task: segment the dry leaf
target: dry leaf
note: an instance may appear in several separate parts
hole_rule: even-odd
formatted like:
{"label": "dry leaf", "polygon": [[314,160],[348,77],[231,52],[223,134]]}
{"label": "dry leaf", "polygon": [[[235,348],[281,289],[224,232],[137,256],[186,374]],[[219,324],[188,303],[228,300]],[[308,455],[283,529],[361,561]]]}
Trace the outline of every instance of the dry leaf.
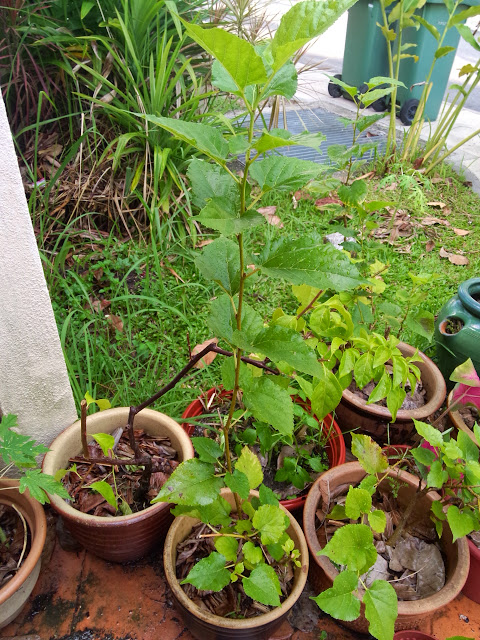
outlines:
{"label": "dry leaf", "polygon": [[355,179],[356,180],[360,180],[369,178],[374,176],[375,175],[375,171],[371,171],[367,173],[362,175]]}
{"label": "dry leaf", "polygon": [[446,206],[446,204],[442,202],[427,202],[427,205],[432,207],[436,207],[442,209]]}
{"label": "dry leaf", "polygon": [[207,240],[203,240],[196,244],[196,248],[201,248],[213,242],[213,239],[205,239]]}
{"label": "dry leaf", "polygon": [[419,157],[414,161],[413,166],[413,168],[417,170],[420,168],[424,160],[424,157]]}
{"label": "dry leaf", "polygon": [[385,191],[393,191],[397,188],[398,184],[397,182],[392,182],[390,185],[385,188]]}
{"label": "dry leaf", "polygon": [[299,190],[294,193],[294,194],[295,199],[298,201],[303,199],[310,200],[312,199],[312,197],[309,193],[304,190]]}
{"label": "dry leaf", "polygon": [[264,216],[268,223],[279,228],[283,228],[284,226],[280,218],[276,215],[275,215],[277,207],[274,205],[270,205],[272,206],[262,207],[256,210]]}
{"label": "dry leaf", "polygon": [[439,251],[440,258],[441,257],[448,258],[450,254],[449,253],[449,252],[445,250],[443,246],[442,246]]}
{"label": "dry leaf", "polygon": [[341,205],[343,204],[341,200],[335,197],[326,197],[315,200],[315,205],[318,207],[322,207],[331,204],[336,204]]}
{"label": "dry leaf", "polygon": [[110,301],[105,299],[103,300],[92,300],[91,298],[91,302],[93,309],[97,312],[99,312],[103,310],[108,307],[111,303]]}
{"label": "dry leaf", "polygon": [[123,332],[123,323],[120,317],[112,314],[104,316],[107,318],[107,319],[117,331],[122,332]]}
{"label": "dry leaf", "polygon": [[446,226],[451,226],[448,220],[444,219],[439,219],[435,217],[431,216],[426,216],[426,217],[422,219],[421,224],[424,226],[429,226],[439,224]]}
{"label": "dry leaf", "polygon": [[469,264],[469,261],[467,257],[457,254],[450,254],[448,258],[451,263],[456,265],[465,266]]}
{"label": "dry leaf", "polygon": [[426,250],[427,252],[431,252],[434,248],[435,247],[435,243],[433,240],[429,240],[426,244]]}
{"label": "dry leaf", "polygon": [[469,234],[470,232],[471,231],[457,228],[453,228],[454,233],[457,235],[461,236],[465,236]]}
{"label": "dry leaf", "polygon": [[399,236],[399,230],[398,226],[394,226],[389,236],[388,243],[392,245],[393,245]]}
{"label": "dry leaf", "polygon": [[[214,351],[209,352],[200,360],[193,366],[196,368],[201,369],[211,364],[217,355]],[[218,338],[213,338],[207,340],[202,343],[197,345],[193,348],[191,352],[191,356],[197,355],[211,343],[218,344]]]}
{"label": "dry leaf", "polygon": [[102,278],[103,274],[103,268],[99,268],[93,272],[94,278],[98,281]]}

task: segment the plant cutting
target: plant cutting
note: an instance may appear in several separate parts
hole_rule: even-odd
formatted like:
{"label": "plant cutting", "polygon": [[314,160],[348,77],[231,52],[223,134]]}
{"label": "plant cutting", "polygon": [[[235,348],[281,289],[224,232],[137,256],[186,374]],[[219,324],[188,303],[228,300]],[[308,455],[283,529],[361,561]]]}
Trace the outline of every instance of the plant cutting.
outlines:
{"label": "plant cutting", "polygon": [[[16,617],[23,607],[35,585],[39,575],[41,563],[40,557],[43,549],[46,533],[46,521],[42,505],[50,501],[46,492],[65,497],[67,493],[60,483],[51,476],[44,474],[37,466],[36,457],[48,450],[42,445],[37,443],[31,438],[15,431],[17,420],[15,415],[9,414],[2,417],[0,424],[0,455],[4,466],[0,479],[0,547],[2,571],[3,575],[0,584],[0,627],[5,626]],[[21,476],[16,480],[4,478],[5,474],[14,470]]]}
{"label": "plant cutting", "polygon": [[[308,497],[304,515],[304,524],[311,552],[327,557],[330,563],[318,558],[317,584],[323,588],[330,578],[334,582],[315,599],[324,611],[362,630],[367,630],[379,640],[391,640],[395,628],[399,629],[418,624],[422,618],[455,597],[463,587],[469,568],[468,547],[464,536],[479,528],[478,502],[480,473],[478,449],[462,431],[456,440],[450,434],[444,435],[431,425],[415,420],[416,430],[431,448],[418,447],[405,454],[414,458],[419,478],[400,471],[368,436],[352,434],[352,451],[358,458],[359,464],[344,465],[346,475],[340,481],[345,482],[349,472],[348,492],[342,506],[332,499],[341,492],[337,482],[325,476],[319,479]],[[323,500],[322,513],[336,523],[336,532],[322,545],[318,540],[314,520],[316,511]],[[445,575],[439,570],[441,555],[435,544],[426,545],[429,535],[425,514],[430,517],[446,560]],[[435,565],[436,580],[430,578],[424,593],[422,573],[427,565]],[[400,574],[393,578],[383,571],[382,566]],[[404,582],[417,575],[415,586]],[[403,601],[397,603],[397,592],[401,592]],[[415,600],[413,607],[407,600]],[[389,496],[386,503],[382,494]],[[391,508],[380,508],[386,504]]]}

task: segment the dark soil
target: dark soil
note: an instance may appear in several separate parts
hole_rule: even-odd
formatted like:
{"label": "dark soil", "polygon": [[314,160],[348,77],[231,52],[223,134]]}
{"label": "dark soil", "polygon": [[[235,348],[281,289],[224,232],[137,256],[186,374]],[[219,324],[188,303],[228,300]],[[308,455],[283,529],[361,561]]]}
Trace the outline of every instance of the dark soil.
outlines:
{"label": "dark soil", "polygon": [[479,412],[477,408],[472,406],[465,406],[467,407],[462,407],[457,410],[460,414],[466,425],[471,429],[473,429],[474,424],[479,422]]}
{"label": "dark soil", "polygon": [[13,578],[21,565],[21,560],[27,557],[30,547],[30,534],[27,528],[26,545],[24,550],[25,540],[25,527],[20,517],[13,507],[5,505],[0,505],[0,532],[2,533],[0,545],[0,588],[4,586],[9,580]]}
{"label": "dark soil", "polygon": [[[97,516],[106,516],[125,515],[107,502],[102,496],[88,487],[94,482],[104,480],[110,484],[115,492],[115,482],[117,493],[130,508],[133,513],[140,511],[150,506],[150,502],[157,494],[170,475],[178,465],[176,450],[172,447],[169,439],[150,436],[142,430],[135,430],[134,435],[141,454],[150,456],[152,461],[152,472],[149,478],[145,474],[143,466],[114,466],[114,476],[110,465],[76,463],[76,468],[65,475],[62,481],[73,500],[72,505],[77,510]],[[123,460],[135,459],[135,454],[129,443],[128,434],[123,431],[114,450],[115,456]],[[95,442],[88,445],[90,458],[99,458],[103,456],[100,446]]]}
{"label": "dark soil", "polygon": [[[417,384],[413,396],[412,395],[408,387],[406,388],[407,394],[403,403],[402,402],[401,410],[411,410],[419,408],[423,406],[427,403],[426,392],[420,380]],[[377,384],[373,382],[368,384],[362,389],[358,388],[354,379],[347,389],[367,402],[369,396]],[[387,407],[386,399],[383,399],[377,403],[372,403],[383,407]]]}
{"label": "dark soil", "polygon": [[454,335],[458,333],[464,326],[464,322],[459,318],[451,317],[452,318],[447,318],[444,324],[441,325],[445,333],[449,335]]}
{"label": "dark soil", "polygon": [[[181,585],[185,593],[194,603],[216,615],[224,617],[241,618],[249,618],[259,616],[275,608],[254,601],[244,593],[241,578],[237,582],[231,583],[219,592],[201,591],[190,584]],[[176,572],[178,581],[182,581],[198,561],[208,556],[215,550],[213,537],[201,538],[202,534],[212,533],[205,523],[199,523],[192,530],[189,536],[177,546]],[[268,553],[258,539],[257,544],[261,546],[267,563],[273,567],[278,576],[282,592],[280,598],[281,602],[289,595],[293,583],[294,571],[291,561],[287,559],[285,563],[275,561]],[[242,540],[239,540],[239,553],[241,553]]]}

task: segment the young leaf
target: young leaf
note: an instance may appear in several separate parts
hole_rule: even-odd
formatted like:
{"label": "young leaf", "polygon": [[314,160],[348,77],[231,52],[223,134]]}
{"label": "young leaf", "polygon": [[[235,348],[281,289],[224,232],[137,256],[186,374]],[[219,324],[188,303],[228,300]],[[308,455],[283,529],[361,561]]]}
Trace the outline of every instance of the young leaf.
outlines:
{"label": "young leaf", "polygon": [[373,355],[369,350],[360,356],[356,361],[354,367],[354,371],[355,381],[359,388],[361,389],[372,380],[373,376]]}
{"label": "young leaf", "polygon": [[416,462],[417,462],[428,467],[432,464],[437,457],[434,452],[430,450],[420,446],[412,450],[412,454]]}
{"label": "young leaf", "polygon": [[257,456],[246,446],[243,448],[240,456],[235,464],[235,469],[245,474],[248,480],[250,489],[255,489],[260,485],[263,480],[263,474],[260,462]]}
{"label": "young leaf", "polygon": [[391,584],[383,580],[375,580],[370,587],[365,592],[363,600],[365,607],[365,616],[369,622],[369,633],[379,640],[392,640],[394,632],[394,624],[398,614],[398,605],[397,596],[395,591]]}
{"label": "young leaf", "polygon": [[35,499],[42,504],[51,503],[47,494],[56,495],[64,499],[72,499],[63,485],[57,480],[51,476],[43,473],[39,468],[33,469],[26,469],[19,481],[19,490],[22,494],[27,488],[29,490],[31,497]]}
{"label": "young leaf", "polygon": [[289,523],[288,518],[280,508],[272,505],[261,505],[255,513],[252,519],[252,523],[255,529],[259,531],[261,536],[261,542],[265,545],[278,543]]}
{"label": "young leaf", "polygon": [[112,507],[117,508],[117,500],[111,486],[108,482],[104,481],[97,481],[88,486],[89,488],[101,494],[102,496]]}
{"label": "young leaf", "polygon": [[176,504],[191,506],[202,505],[207,505],[213,502],[218,496],[223,483],[221,478],[215,477],[215,469],[214,465],[208,464],[197,459],[190,459],[183,462],[177,467],[161,489],[157,497],[152,500],[152,503],[161,502],[172,502]]}
{"label": "young leaf", "polygon": [[345,513],[348,518],[356,520],[362,515],[370,512],[372,505],[372,499],[370,493],[366,490],[350,486],[345,503]]}
{"label": "young leaf", "polygon": [[224,236],[237,235],[245,230],[259,225],[264,223],[265,219],[262,215],[255,211],[248,211],[242,216],[239,215],[239,209],[234,201],[225,197],[215,197],[210,200],[195,219],[200,221],[206,227],[217,230]]}
{"label": "young leaf", "polygon": [[258,420],[265,422],[271,425],[278,431],[284,435],[288,435],[292,434],[294,426],[293,417],[293,403],[289,392],[276,384],[266,376],[257,378],[253,378],[251,383],[244,389],[243,400],[246,406]]}
{"label": "young leaf", "polygon": [[238,549],[239,544],[237,539],[233,537],[227,536],[223,536],[215,538],[215,547],[218,552],[225,557],[226,560],[230,562],[236,562]]}
{"label": "young leaf", "polygon": [[442,447],[444,443],[443,437],[442,433],[435,428],[428,424],[414,419],[414,422],[417,433],[425,439],[431,446],[436,447]]}
{"label": "young leaf", "polygon": [[427,486],[440,489],[443,485],[448,479],[448,473],[444,468],[443,470],[442,464],[439,460],[435,460],[431,465],[427,477]]}
{"label": "young leaf", "polygon": [[369,436],[352,433],[352,453],[358,460],[367,473],[372,474],[376,474],[384,472],[388,466],[388,459],[383,453],[379,445],[372,440]]}
{"label": "young leaf", "polygon": [[208,557],[202,559],[195,564],[185,579],[180,584],[190,583],[200,590],[219,591],[229,584],[230,580],[230,572],[225,568],[226,560],[224,556],[216,552],[212,552]]}
{"label": "young leaf", "polygon": [[338,619],[346,621],[352,621],[358,618],[360,614],[360,600],[351,592],[357,589],[358,583],[358,577],[356,573],[349,571],[343,571],[336,576],[331,588],[324,591],[316,597],[312,598],[321,609],[328,614]]}
{"label": "young leaf", "polygon": [[192,437],[191,439],[195,450],[199,457],[200,461],[212,464],[215,464],[218,458],[222,456],[223,452],[219,444],[212,439],[207,437]]}
{"label": "young leaf", "polygon": [[230,504],[219,495],[216,500],[207,505],[197,506],[190,506],[178,505],[174,508],[171,511],[174,516],[189,516],[200,520],[211,525],[217,525],[228,526],[231,522],[230,512],[231,508]]}
{"label": "young leaf", "polygon": [[244,473],[238,469],[235,469],[232,475],[228,471],[225,476],[225,483],[228,488],[233,492],[238,494],[244,500],[248,499],[250,491],[250,484],[248,478],[245,473]]}
{"label": "young leaf", "polygon": [[317,177],[321,170],[317,163],[288,156],[272,155],[264,159],[256,162],[250,167],[250,175],[259,185],[263,192],[267,192],[271,190],[282,191],[293,191],[302,187],[310,180]]}
{"label": "young leaf", "polygon": [[264,561],[263,556],[262,549],[258,546],[254,545],[251,541],[248,541],[243,544],[242,550],[245,560],[252,565],[257,565]]}
{"label": "young leaf", "polygon": [[[367,404],[375,403],[388,396],[388,395],[392,389],[391,379],[387,371],[385,370],[382,375],[377,385],[372,391],[368,397]],[[396,416],[392,416],[392,421],[394,421]]]}
{"label": "young leaf", "polygon": [[337,530],[324,548],[320,551],[318,555],[325,555],[334,563],[342,565],[346,565],[349,570],[364,573],[375,563],[377,556],[377,552],[373,542],[373,536],[372,531],[369,526],[362,524],[347,524]]}
{"label": "young leaf", "polygon": [[453,535],[453,543],[459,538],[463,537],[474,531],[478,523],[475,520],[471,512],[467,511],[461,512],[457,506],[450,505],[447,510],[447,520]]}
{"label": "young leaf", "polygon": [[396,421],[397,412],[401,407],[404,401],[406,396],[406,392],[404,388],[398,386],[392,388],[387,395],[386,400],[388,409],[392,415],[392,422]]}
{"label": "young leaf", "polygon": [[197,267],[201,273],[206,279],[219,283],[227,293],[234,296],[238,291],[240,282],[239,261],[239,249],[237,244],[230,240],[225,238],[218,238],[205,247],[201,255],[196,258],[195,262]]}
{"label": "young leaf", "polygon": [[368,513],[368,520],[371,527],[375,532],[379,533],[383,533],[386,527],[386,519],[385,512],[381,510],[376,510]]}
{"label": "young leaf", "polygon": [[92,438],[98,443],[101,449],[104,456],[107,457],[109,452],[113,447],[115,443],[115,438],[111,434],[103,433],[99,433],[97,434],[92,434]]}
{"label": "young leaf", "polygon": [[266,605],[273,606],[280,606],[280,601],[279,596],[281,593],[280,583],[277,575],[272,567],[266,564],[261,564],[252,570],[249,577],[242,578],[242,582],[245,593],[254,600]]}
{"label": "young leaf", "polygon": [[321,375],[317,377],[318,382],[313,391],[311,398],[312,410],[318,419],[321,420],[337,407],[342,397],[343,389],[339,382],[333,373],[322,363]]}

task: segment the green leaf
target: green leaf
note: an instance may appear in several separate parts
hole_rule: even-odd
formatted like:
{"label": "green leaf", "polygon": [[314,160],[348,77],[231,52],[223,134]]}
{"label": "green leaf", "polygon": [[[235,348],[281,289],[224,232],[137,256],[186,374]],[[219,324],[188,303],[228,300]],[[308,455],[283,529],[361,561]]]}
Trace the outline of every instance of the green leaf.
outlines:
{"label": "green leaf", "polygon": [[480,6],[472,6],[462,11],[457,13],[449,19],[448,28],[452,26],[456,25],[466,20],[470,17],[480,15]]}
{"label": "green leaf", "polygon": [[369,351],[365,352],[356,361],[354,367],[354,373],[355,381],[359,388],[362,388],[372,380],[373,376],[373,354]]}
{"label": "green leaf", "polygon": [[282,95],[289,99],[293,98],[296,92],[298,83],[298,75],[294,63],[289,60],[277,71],[273,77],[271,75],[265,90],[262,94],[262,98],[264,99],[270,96],[277,95]]}
{"label": "green leaf", "polygon": [[347,518],[345,511],[345,506],[336,504],[333,508],[330,513],[328,513],[326,517],[329,519],[338,520],[348,519]]}
{"label": "green leaf", "polygon": [[81,7],[80,16],[81,20],[84,20],[85,18],[93,7],[94,7],[96,3],[92,0],[83,0]]}
{"label": "green leaf", "polygon": [[279,507],[271,505],[261,505],[254,514],[252,521],[254,528],[260,532],[261,540],[263,545],[273,544],[279,541],[289,524],[288,517]]}
{"label": "green leaf", "polygon": [[56,495],[67,500],[71,498],[64,486],[57,480],[49,474],[44,474],[39,468],[33,469],[25,469],[22,476],[19,481],[19,490],[22,494],[27,488],[32,498],[43,504],[51,502],[47,494]]}
{"label": "green leaf", "polygon": [[394,422],[396,420],[397,412],[401,407],[404,401],[406,396],[406,392],[404,388],[398,386],[392,388],[389,392],[386,399],[387,404],[387,408],[390,412],[392,414],[392,418],[391,422]]}
{"label": "green leaf", "polygon": [[246,446],[243,448],[240,456],[235,464],[235,469],[244,473],[248,480],[250,489],[255,489],[260,485],[263,480],[263,474],[260,462],[257,456]]}
{"label": "green leaf", "polygon": [[437,28],[422,17],[415,14],[411,17],[415,20],[421,25],[428,30],[438,43],[440,39],[440,34]]}
{"label": "green leaf", "polygon": [[87,487],[100,494],[112,507],[117,508],[117,500],[111,486],[108,482],[104,481],[98,481],[93,483]]}
{"label": "green leaf", "polygon": [[[386,397],[390,392],[392,388],[392,384],[390,376],[385,369],[377,385],[372,391],[368,397],[367,404],[375,403]],[[393,419],[395,420],[396,415]]]}
{"label": "green leaf", "polygon": [[[223,338],[232,344],[234,330],[236,332],[236,321],[230,297],[227,294],[216,297],[210,304],[210,313],[207,320],[209,327],[217,338]],[[254,309],[244,302],[242,306],[242,333],[250,336],[256,336],[263,328],[263,321],[260,315]],[[232,389],[233,385],[228,388]]]}
{"label": "green leaf", "polygon": [[388,466],[388,459],[383,453],[381,447],[368,436],[354,433],[352,433],[352,445],[351,449],[353,454],[358,460],[367,473],[372,474],[376,474],[384,472]]}
{"label": "green leaf", "polygon": [[371,527],[375,532],[379,533],[383,533],[386,527],[386,519],[385,512],[381,510],[376,510],[368,513],[368,520]]}
{"label": "green leaf", "polygon": [[218,458],[224,454],[219,444],[212,439],[207,437],[192,437],[191,440],[195,450],[199,457],[200,461],[212,464],[215,464]]}
{"label": "green leaf", "polygon": [[267,192],[271,190],[282,191],[294,191],[302,187],[310,180],[319,176],[321,169],[319,165],[313,162],[300,159],[293,157],[273,155],[252,164],[250,170],[250,175],[259,185],[263,192]]}
{"label": "green leaf", "polygon": [[414,422],[417,433],[427,441],[431,446],[436,447],[442,447],[444,443],[443,437],[442,433],[435,428],[428,424],[414,419]]}
{"label": "green leaf", "polygon": [[369,526],[362,524],[347,524],[337,530],[324,548],[317,554],[327,556],[333,563],[341,565],[346,565],[349,570],[364,573],[375,563],[377,556],[376,548],[373,543],[373,536],[372,531]]}
{"label": "green leaf", "polygon": [[228,488],[233,492],[238,494],[244,500],[248,499],[250,490],[250,486],[248,478],[245,473],[241,472],[239,469],[235,469],[233,474],[227,472],[225,476],[225,483]]}
{"label": "green leaf", "polygon": [[223,484],[222,479],[215,477],[215,469],[214,465],[208,464],[197,459],[190,459],[183,462],[177,467],[161,489],[157,497],[152,500],[152,503],[161,502],[172,502],[176,504],[191,506],[202,505],[207,505],[216,500]]}
{"label": "green leaf", "polygon": [[6,464],[14,463],[17,468],[32,467],[36,466],[36,456],[48,451],[48,448],[43,445],[36,444],[34,440],[28,436],[23,435],[12,430],[17,424],[17,416],[13,414],[7,414],[1,418],[0,427],[0,450],[2,458]]}
{"label": "green leaf", "polygon": [[379,640],[392,640],[394,632],[394,626],[398,613],[398,603],[396,593],[391,584],[383,580],[375,580],[370,587],[365,592],[363,599],[365,607],[365,616],[369,622],[369,633]]}
{"label": "green leaf", "polygon": [[223,555],[226,560],[230,562],[236,562],[238,549],[239,544],[237,539],[233,537],[229,536],[224,536],[215,538],[215,547],[218,552]]}
{"label": "green leaf", "polygon": [[248,541],[243,544],[242,551],[246,561],[252,565],[256,565],[263,562],[263,555],[262,551],[260,547],[255,545],[250,541]]}
{"label": "green leaf", "polygon": [[225,568],[226,560],[222,554],[213,551],[207,558],[203,558],[194,565],[186,578],[180,584],[190,583],[200,590],[207,590],[216,592],[221,590],[230,583],[230,572]]}
{"label": "green leaf", "polygon": [[449,53],[456,50],[456,48],[451,46],[445,46],[438,48],[435,52],[434,57],[435,59],[439,59],[445,56]]}
{"label": "green leaf", "polygon": [[216,127],[198,123],[185,121],[175,118],[168,118],[146,114],[134,114],[140,118],[145,117],[147,121],[157,125],[168,131],[173,135],[194,147],[212,159],[221,164],[228,154],[228,143]]}
{"label": "green leaf", "polygon": [[261,504],[268,504],[278,506],[279,501],[275,493],[269,488],[262,483],[259,488],[259,499]]}
{"label": "green leaf", "polygon": [[457,506],[450,505],[447,510],[447,520],[453,535],[453,543],[458,539],[463,537],[475,530],[477,523],[471,512],[467,511],[461,512]]}
{"label": "green leaf", "polygon": [[420,309],[410,312],[407,316],[405,323],[408,328],[413,332],[424,337],[428,340],[432,339],[434,331],[434,316],[431,312]]}
{"label": "green leaf", "polygon": [[318,36],[328,29],[342,14],[354,4],[356,0],[326,0],[319,2],[308,0],[294,5],[282,18],[271,45],[271,52],[273,59],[273,69],[278,70],[289,60],[294,53],[313,38]]}
{"label": "green leaf", "polygon": [[[471,30],[467,25],[462,25],[458,24],[454,25],[464,40],[468,43],[478,51],[480,51],[480,43],[475,38]],[[472,73],[473,69],[468,71],[468,73]],[[463,74],[459,74],[460,76]]]}
{"label": "green leaf", "polygon": [[265,275],[284,279],[293,284],[299,285],[306,284],[319,289],[334,289],[338,291],[348,290],[357,286],[363,282],[356,268],[344,253],[337,251],[330,243],[324,244],[320,237],[310,236],[295,240],[283,239],[275,243],[261,254],[256,264]]}
{"label": "green leaf", "polygon": [[175,516],[187,516],[199,519],[203,522],[212,525],[217,525],[228,526],[231,522],[230,514],[231,508],[230,504],[222,497],[218,496],[216,500],[206,505],[202,505],[201,507],[193,506],[178,505],[170,511]]}
{"label": "green leaf", "polygon": [[360,600],[351,592],[357,589],[358,583],[358,578],[357,574],[350,571],[343,571],[336,576],[332,588],[323,591],[316,597],[312,598],[323,611],[337,619],[348,621],[352,621],[358,618],[360,614]]}
{"label": "green leaf", "polygon": [[446,520],[446,516],[444,512],[443,511],[443,505],[441,500],[436,500],[431,503],[431,509],[436,518],[437,518],[442,521]]}
{"label": "green leaf", "polygon": [[230,240],[225,238],[218,238],[203,249],[201,255],[196,258],[195,262],[197,267],[201,273],[206,279],[219,283],[231,296],[238,292],[240,283],[239,260],[239,249],[237,244]]}
{"label": "green leaf", "polygon": [[220,197],[224,197],[234,201],[238,198],[239,194],[238,186],[232,176],[219,166],[200,159],[194,158],[190,163],[187,172],[187,178],[189,179],[192,189],[192,200],[195,205],[201,208],[212,198]]}
{"label": "green leaf", "polygon": [[266,564],[261,564],[252,571],[249,577],[242,578],[242,582],[245,593],[254,600],[269,606],[280,606],[280,601],[279,597],[281,590],[278,577],[273,568]]}
{"label": "green leaf", "polygon": [[254,227],[265,223],[265,217],[253,210],[247,211],[244,215],[240,216],[240,212],[236,202],[225,197],[211,199],[195,219],[200,221],[206,227],[217,230],[223,235],[227,236],[241,233],[246,229]]}
{"label": "green leaf", "polygon": [[372,498],[369,492],[363,489],[357,488],[350,486],[345,503],[345,513],[348,518],[356,520],[363,514],[366,514],[370,512],[372,505]]}
{"label": "green leaf", "polygon": [[364,201],[368,190],[367,183],[363,180],[356,180],[350,185],[342,185],[338,190],[338,196],[344,204],[355,207]]}
{"label": "green leaf", "polygon": [[461,450],[466,461],[479,461],[479,449],[468,435],[462,431],[458,431],[457,440],[457,444]]}
{"label": "green leaf", "polygon": [[427,486],[440,489],[448,479],[448,473],[444,468],[443,470],[442,464],[439,460],[435,460],[431,465],[427,477]]}
{"label": "green leaf", "polygon": [[423,447],[418,447],[412,450],[412,454],[416,462],[417,462],[425,466],[430,466],[434,461],[437,457],[434,452],[430,450]]}
{"label": "green leaf", "polygon": [[261,57],[256,53],[254,48],[248,41],[220,28],[211,28],[205,29],[197,25],[182,21],[189,36],[218,61],[226,70],[239,90],[243,91],[247,86],[254,84],[262,84],[266,82],[267,78],[266,70]]}
{"label": "green leaf", "polygon": [[288,391],[281,388],[266,376],[262,376],[257,378],[253,378],[251,383],[248,387],[244,388],[243,400],[246,406],[253,414],[256,419],[271,425],[278,431],[284,435],[288,435],[292,434],[294,425],[293,420],[293,403],[290,395]]}
{"label": "green leaf", "polygon": [[319,420],[325,418],[327,414],[336,409],[342,397],[343,390],[341,385],[333,373],[322,362],[322,369],[321,374],[317,378],[317,383],[311,396],[312,410]]}

